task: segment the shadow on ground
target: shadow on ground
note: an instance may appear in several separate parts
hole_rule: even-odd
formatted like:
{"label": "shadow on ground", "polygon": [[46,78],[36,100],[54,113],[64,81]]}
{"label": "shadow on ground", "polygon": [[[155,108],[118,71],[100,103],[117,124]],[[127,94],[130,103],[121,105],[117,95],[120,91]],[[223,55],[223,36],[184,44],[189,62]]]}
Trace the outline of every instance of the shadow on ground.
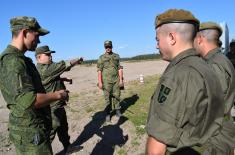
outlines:
{"label": "shadow on ground", "polygon": [[123,131],[120,127],[121,123],[122,124],[129,119],[128,118],[121,116],[116,124],[112,124],[105,126],[101,127],[97,133],[98,136],[102,138],[101,139],[96,145],[93,150],[92,149],[91,155],[113,155],[114,151],[116,146],[122,147],[127,141],[128,139],[128,135],[123,135]]}
{"label": "shadow on ground", "polygon": [[[92,120],[85,126],[83,131],[81,133],[73,143],[72,146],[74,146],[81,145],[87,141],[95,135],[95,134],[102,138],[101,139],[96,145],[91,154],[96,155],[102,154],[108,155],[112,155],[114,151],[116,145],[120,146],[120,147],[125,144],[128,139],[128,135],[123,136],[123,131],[120,127],[120,125],[127,121],[129,119],[123,116],[122,117],[121,116],[116,124],[102,125],[105,123],[105,119],[106,113],[104,109],[103,111],[99,111],[95,113],[92,117]],[[132,105],[134,105],[139,98],[140,97],[136,94],[122,100],[120,103],[121,109],[121,113],[123,113],[126,111],[132,112],[127,109]]]}

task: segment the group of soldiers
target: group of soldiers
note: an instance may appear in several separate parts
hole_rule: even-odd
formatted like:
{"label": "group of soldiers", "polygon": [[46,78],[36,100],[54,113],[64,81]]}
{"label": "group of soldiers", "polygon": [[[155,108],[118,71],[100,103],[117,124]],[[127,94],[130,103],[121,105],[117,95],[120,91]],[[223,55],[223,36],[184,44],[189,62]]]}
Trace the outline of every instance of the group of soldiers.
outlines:
{"label": "group of soldiers", "polygon": [[[232,155],[235,147],[235,127],[232,117],[230,113],[234,103],[235,97],[235,71],[232,63],[222,54],[220,49],[221,43],[219,39],[223,32],[220,26],[213,22],[208,22],[202,23],[190,12],[186,10],[170,9],[156,17],[155,24],[157,47],[161,54],[163,59],[170,62],[159,81],[158,85],[151,99],[148,117],[146,127],[146,131],[148,135],[146,147],[146,154],[151,155],[192,155],[196,154],[211,155]],[[43,46],[36,48],[38,43],[40,43],[39,37],[48,34],[48,30],[42,28],[34,17],[23,16],[10,19],[12,37],[12,41],[0,56],[0,86],[2,94],[10,111],[9,118],[9,134],[10,140],[14,143],[17,155],[52,155],[52,149],[51,144],[57,132],[66,153],[73,147],[83,148],[80,146],[71,146],[66,113],[64,107],[69,97],[64,82],[72,83],[72,79],[61,77],[61,74],[69,70],[74,66],[82,62],[83,58],[76,59],[68,61],[52,62],[52,53],[56,53],[47,46]],[[121,117],[120,104],[120,89],[124,88],[123,73],[123,69],[120,64],[119,55],[112,51],[113,46],[112,41],[108,40],[104,42],[105,52],[98,60],[97,64],[98,76],[98,87],[103,90],[106,106],[105,110],[106,114],[105,118],[107,122],[111,122],[111,111],[115,110],[117,117]],[[26,51],[35,51],[35,55],[37,62],[36,67],[33,63],[32,60],[24,55]]]}
{"label": "group of soldiers", "polygon": [[[52,155],[52,149],[51,144],[56,135],[56,133],[64,148],[63,152],[68,154],[75,149],[77,151],[82,149],[84,147],[71,145],[70,141],[70,137],[68,133],[68,125],[66,112],[64,107],[69,98],[68,91],[65,86],[64,82],[68,82],[72,85],[72,79],[60,76],[65,72],[68,71],[74,66],[83,62],[83,58],[75,59],[68,61],[53,62],[52,55],[56,51],[52,51],[47,45],[36,48],[38,43],[40,43],[39,37],[48,34],[48,30],[42,28],[34,17],[22,16],[11,18],[10,22],[12,35],[12,41],[0,55],[0,86],[2,94],[10,111],[9,118],[9,137],[15,146],[16,154],[19,155]],[[98,87],[104,91],[105,100],[107,105],[106,110],[106,121],[110,122],[112,109],[115,109],[118,117],[122,116],[121,115],[119,103],[120,101],[120,88],[124,88],[122,66],[120,66],[119,55],[114,53],[112,50],[112,41],[107,40],[104,44],[106,52],[100,58],[97,65],[98,71]],[[35,51],[35,55],[37,63],[36,67],[33,63],[32,60],[24,55],[26,51]]]}
{"label": "group of soldiers", "polygon": [[235,146],[235,128],[232,117],[230,113],[234,103],[235,97],[235,71],[233,65],[226,56],[222,54],[220,49],[221,43],[219,39],[222,33],[222,29],[217,23],[211,22],[205,22],[200,24],[199,20],[190,12],[185,10],[170,9],[156,17],[155,24],[157,47],[159,49],[163,59],[170,62],[163,74],[151,99],[150,107],[146,129],[148,136],[146,148],[147,155],[162,155],[166,154],[181,155],[233,155]]}

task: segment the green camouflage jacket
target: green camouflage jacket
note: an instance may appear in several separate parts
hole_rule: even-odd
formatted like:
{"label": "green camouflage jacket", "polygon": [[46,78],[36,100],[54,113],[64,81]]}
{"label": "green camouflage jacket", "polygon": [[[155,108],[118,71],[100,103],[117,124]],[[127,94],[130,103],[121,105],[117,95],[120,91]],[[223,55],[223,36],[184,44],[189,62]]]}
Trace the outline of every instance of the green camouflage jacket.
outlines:
{"label": "green camouflage jacket", "polygon": [[4,98],[10,111],[9,121],[9,125],[10,129],[23,130],[32,130],[36,128],[44,129],[48,130],[51,126],[50,107],[48,106],[44,108],[36,109],[34,108],[34,104],[36,97],[36,93],[45,93],[45,90],[42,85],[41,81],[40,76],[35,66],[30,58],[25,57],[23,53],[13,46],[9,45],[5,50],[0,56],[0,87]]}
{"label": "green camouflage jacket", "polygon": [[102,79],[104,83],[114,83],[118,81],[119,79],[119,77],[118,70],[123,68],[122,67],[120,64],[120,59],[118,54],[114,53],[110,54],[106,53],[102,55],[101,55],[98,60],[97,65],[97,69],[102,72]]}
{"label": "green camouflage jacket", "polygon": [[[53,62],[50,64],[42,64],[38,63],[37,66],[38,72],[39,72],[41,77],[42,83],[47,93],[48,92],[54,92],[59,90],[66,89],[66,88],[63,81],[62,80],[61,82],[60,75],[66,71],[68,71],[72,68],[71,67],[70,63],[66,63],[65,61],[61,61],[57,63]],[[56,101],[51,104],[52,107],[57,106],[62,106],[66,103],[63,101]]]}

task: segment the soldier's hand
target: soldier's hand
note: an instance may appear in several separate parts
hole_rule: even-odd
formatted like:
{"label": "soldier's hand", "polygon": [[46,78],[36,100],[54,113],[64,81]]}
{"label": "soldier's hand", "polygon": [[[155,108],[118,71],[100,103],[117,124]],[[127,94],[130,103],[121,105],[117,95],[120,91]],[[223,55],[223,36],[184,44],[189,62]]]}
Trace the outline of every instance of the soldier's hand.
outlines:
{"label": "soldier's hand", "polygon": [[59,94],[60,98],[60,100],[67,101],[69,100],[69,94],[68,96],[69,91],[67,90],[60,90],[56,92],[60,93]]}
{"label": "soldier's hand", "polygon": [[99,89],[103,89],[103,85],[100,81],[98,84]]}
{"label": "soldier's hand", "polygon": [[81,64],[84,60],[83,56],[82,58],[81,56],[78,60],[78,64]]}
{"label": "soldier's hand", "polygon": [[74,66],[74,65],[81,64],[83,61],[83,57],[78,58],[80,59],[72,59],[70,62],[70,64]]}
{"label": "soldier's hand", "polygon": [[119,85],[120,90],[124,90],[124,83],[125,82],[121,81],[120,80]]}

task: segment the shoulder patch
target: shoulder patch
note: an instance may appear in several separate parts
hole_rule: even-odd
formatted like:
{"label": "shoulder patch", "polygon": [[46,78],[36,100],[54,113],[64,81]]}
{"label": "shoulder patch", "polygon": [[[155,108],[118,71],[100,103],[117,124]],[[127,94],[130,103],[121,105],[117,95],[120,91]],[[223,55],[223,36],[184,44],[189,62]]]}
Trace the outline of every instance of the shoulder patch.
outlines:
{"label": "shoulder patch", "polygon": [[171,89],[170,88],[165,86],[166,85],[161,84],[160,91],[158,95],[158,102],[161,103],[165,102],[167,98],[167,97],[170,93]]}

